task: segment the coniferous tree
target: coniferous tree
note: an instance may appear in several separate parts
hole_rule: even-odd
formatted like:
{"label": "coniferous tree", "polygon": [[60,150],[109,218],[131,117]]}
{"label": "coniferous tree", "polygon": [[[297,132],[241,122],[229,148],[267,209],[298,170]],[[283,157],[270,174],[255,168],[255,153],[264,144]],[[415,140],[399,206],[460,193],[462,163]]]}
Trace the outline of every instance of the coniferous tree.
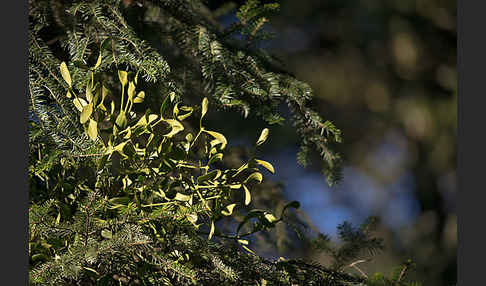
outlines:
{"label": "coniferous tree", "polygon": [[[126,1],[107,0],[95,1],[31,0],[29,4],[29,173],[30,191],[29,230],[30,284],[35,285],[224,285],[231,282],[240,285],[381,285],[386,282],[402,285],[403,274],[392,280],[379,277],[372,281],[346,274],[345,270],[363,250],[373,253],[382,247],[381,240],[371,237],[372,220],[355,229],[345,222],[338,230],[343,245],[333,247],[326,236],[321,234],[316,238],[307,237],[296,225],[303,223],[295,214],[298,202],[282,203],[277,210],[253,209],[251,203],[258,200],[258,190],[275,187],[275,183],[263,180],[263,170],[275,171],[271,163],[257,156],[259,147],[271,136],[268,128],[263,129],[248,156],[233,161],[226,159],[236,152],[227,148],[228,139],[205,121],[205,115],[222,110],[236,110],[245,118],[251,114],[259,117],[269,125],[294,124],[301,139],[298,161],[305,166],[309,151],[316,150],[322,157],[323,171],[330,185],[338,181],[340,157],[332,145],[341,141],[341,132],[329,121],[324,120],[308,106],[312,95],[310,87],[283,70],[278,60],[259,48],[259,43],[269,36],[262,27],[278,9],[278,4],[261,4],[255,0],[249,0],[237,10],[238,22],[223,30],[214,17],[224,11],[210,11],[199,0]],[[306,246],[327,251],[336,263],[327,267],[303,260],[283,259],[271,261],[258,256],[253,252],[249,236],[283,225],[293,228]],[[279,111],[281,103],[285,103],[293,116],[288,123]]]}

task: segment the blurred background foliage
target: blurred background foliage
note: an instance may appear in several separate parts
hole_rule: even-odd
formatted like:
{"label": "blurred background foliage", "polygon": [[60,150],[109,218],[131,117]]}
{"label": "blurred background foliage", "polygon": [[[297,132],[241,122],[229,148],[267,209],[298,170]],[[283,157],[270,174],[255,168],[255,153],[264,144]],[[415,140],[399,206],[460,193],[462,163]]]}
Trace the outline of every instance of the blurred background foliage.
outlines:
{"label": "blurred background foliage", "polygon": [[[378,216],[380,220],[377,236],[385,239],[386,250],[359,267],[367,273],[390,272],[396,266],[410,258],[416,263],[415,271],[409,275],[427,285],[454,285],[456,281],[457,218],[456,213],[456,137],[457,131],[456,4],[453,0],[318,0],[298,1],[282,0],[280,11],[265,29],[275,35],[262,46],[279,57],[287,70],[299,79],[309,83],[315,94],[313,108],[343,131],[344,141],[339,147],[344,160],[343,180],[338,186],[329,187],[320,173],[317,153],[314,162],[305,168],[295,163],[298,139],[291,125],[274,126],[264,156],[273,162],[277,173],[272,179],[283,183],[262,190],[267,205],[272,203],[272,195],[282,193],[287,200],[297,200],[301,202],[302,217],[306,214],[317,230],[336,238],[336,226],[346,220],[356,224],[363,222],[368,216]],[[251,117],[243,119],[238,115],[223,112],[213,119],[232,140],[231,144],[236,151],[239,145],[252,144],[244,140],[254,137],[254,130],[266,126]],[[284,248],[280,239],[276,245],[266,245],[262,239],[258,251],[268,255],[311,259],[325,264],[329,259],[310,248],[302,247]],[[245,1],[222,1],[206,0],[209,9],[225,12],[218,20],[226,27],[237,20],[233,8]]]}

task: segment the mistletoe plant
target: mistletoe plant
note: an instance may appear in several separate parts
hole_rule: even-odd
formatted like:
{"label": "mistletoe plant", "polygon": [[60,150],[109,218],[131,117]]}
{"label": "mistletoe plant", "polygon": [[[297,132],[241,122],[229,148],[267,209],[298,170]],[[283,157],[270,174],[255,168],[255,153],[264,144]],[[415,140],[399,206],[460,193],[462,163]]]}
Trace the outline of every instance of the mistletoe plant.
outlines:
{"label": "mistletoe plant", "polygon": [[[167,226],[178,222],[178,227],[192,227],[195,231],[207,223],[209,241],[215,235],[234,240],[245,249],[253,253],[247,246],[249,242],[243,238],[258,231],[270,228],[283,219],[283,210],[279,219],[267,211],[256,209],[249,212],[239,224],[235,235],[224,234],[216,230],[215,222],[234,213],[239,205],[251,203],[251,186],[262,182],[263,176],[259,169],[263,167],[274,174],[274,167],[268,162],[253,157],[237,169],[220,170],[217,164],[222,160],[227,141],[224,135],[206,128],[203,120],[208,111],[208,99],[204,98],[200,107],[190,107],[174,101],[173,93],[166,96],[157,114],[147,110],[139,117],[132,110],[134,105],[145,101],[145,92],[137,89],[138,75],[125,71],[118,71],[118,77],[121,87],[120,104],[106,102],[110,92],[96,72],[101,60],[101,55],[95,66],[89,70],[87,82],[83,95],[73,87],[70,73],[64,61],[60,66],[60,72],[68,87],[66,97],[72,100],[73,109],[77,110],[79,121],[83,126],[85,134],[99,151],[83,156],[92,167],[85,178],[77,177],[73,192],[66,193],[65,179],[69,179],[65,172],[59,177],[64,177],[57,183],[65,197],[60,200],[51,200],[44,206],[33,206],[34,211],[31,215],[31,255],[34,260],[41,258],[41,253],[60,255],[66,251],[71,254],[81,241],[87,249],[119,235],[116,228],[128,221],[144,231],[144,242],[163,240],[161,233],[167,232]],[[49,235],[40,233],[45,229],[37,227],[40,223],[47,227],[42,212],[49,212],[53,205],[57,206],[54,227],[62,225],[62,221],[81,219],[79,228],[59,227],[67,232],[60,233],[56,243],[60,248],[54,246]],[[198,133],[185,132],[184,123],[196,109],[201,111]],[[72,216],[69,210],[79,204],[87,204],[82,207],[83,218]],[[67,170],[76,163],[74,158],[64,157],[60,163]],[[262,145],[268,137],[269,130],[264,128],[254,147]],[[34,165],[32,174],[44,181],[49,180],[49,175],[41,172],[34,167],[40,163]],[[240,233],[247,225],[252,217],[257,219],[246,233]],[[235,201],[235,192],[244,192],[244,202]],[[83,269],[99,274],[93,267],[77,267],[76,276]],[[33,281],[42,281],[42,270],[33,275]],[[298,202],[293,202],[284,207],[298,208]],[[117,189],[114,182],[123,182]],[[140,243],[136,241],[128,245]]]}

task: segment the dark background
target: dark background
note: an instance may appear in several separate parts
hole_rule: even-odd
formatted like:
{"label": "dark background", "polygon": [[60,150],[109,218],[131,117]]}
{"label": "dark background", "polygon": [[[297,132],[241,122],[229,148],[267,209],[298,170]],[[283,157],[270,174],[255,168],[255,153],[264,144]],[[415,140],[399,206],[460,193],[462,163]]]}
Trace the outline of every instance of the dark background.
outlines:
{"label": "dark background", "polygon": [[[453,285],[457,282],[456,149],[457,120],[456,19],[456,1],[428,0],[318,0],[296,1],[282,0],[281,10],[266,28],[276,36],[264,46],[284,62],[287,70],[312,86],[315,98],[313,106],[324,118],[330,120],[343,131],[344,142],[339,148],[344,158],[343,181],[337,186],[329,188],[319,170],[319,163],[304,169],[295,162],[298,138],[291,126],[272,127],[271,150],[265,150],[265,158],[274,163],[277,173],[273,178],[284,183],[286,198],[297,200],[319,230],[336,238],[336,226],[346,220],[358,225],[371,214],[381,218],[377,235],[385,239],[386,249],[371,261],[359,266],[369,274],[378,271],[386,273],[410,258],[417,264],[415,270],[411,275],[425,285]],[[297,255],[325,263],[326,257],[303,251]],[[243,130],[224,131],[232,138],[252,138]],[[225,27],[236,20],[233,13],[219,19]],[[209,8],[215,9],[226,1],[208,1]]]}

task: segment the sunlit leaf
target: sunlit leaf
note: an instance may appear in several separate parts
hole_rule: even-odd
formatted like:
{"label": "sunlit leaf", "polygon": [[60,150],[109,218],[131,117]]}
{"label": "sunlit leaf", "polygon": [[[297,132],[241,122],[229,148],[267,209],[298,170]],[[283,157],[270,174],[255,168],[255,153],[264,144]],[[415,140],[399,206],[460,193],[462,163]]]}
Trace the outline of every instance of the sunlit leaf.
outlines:
{"label": "sunlit leaf", "polygon": [[219,151],[215,148],[211,148],[208,155],[211,156],[217,153]]}
{"label": "sunlit leaf", "polygon": [[134,103],[140,103],[144,101],[145,93],[144,91],[140,91],[137,95],[134,100]]}
{"label": "sunlit leaf", "polygon": [[177,193],[174,199],[180,201],[186,202],[190,200],[191,198],[191,196],[179,193]]}
{"label": "sunlit leaf", "polygon": [[257,163],[265,168],[272,173],[275,173],[274,166],[273,168],[272,164],[266,161],[255,159],[256,163]]}
{"label": "sunlit leaf", "polygon": [[190,213],[192,214],[187,214],[186,216],[189,221],[193,224],[195,225],[198,219],[198,217],[196,213]]}
{"label": "sunlit leaf", "polygon": [[259,183],[261,183],[263,179],[263,178],[262,174],[258,172],[255,172],[248,176],[248,177],[245,181],[245,183],[250,182],[248,181],[254,180],[258,182]]}
{"label": "sunlit leaf", "polygon": [[213,235],[215,230],[214,221],[211,220],[211,224],[210,231],[208,236],[208,240],[212,240],[211,239]]}
{"label": "sunlit leaf", "polygon": [[119,144],[114,147],[113,148],[113,152],[117,152],[125,158],[129,158],[128,157],[124,152],[123,150],[126,145],[128,142],[129,141],[124,141],[126,142],[123,142]]}
{"label": "sunlit leaf", "polygon": [[93,107],[92,103],[89,104],[85,106],[84,105],[82,112],[80,116],[80,122],[83,124],[87,122],[91,115],[93,111]]}
{"label": "sunlit leaf", "polygon": [[114,101],[111,101],[110,107],[111,105],[110,109],[111,107],[110,114],[111,115],[113,115],[115,110],[115,105]]}
{"label": "sunlit leaf", "polygon": [[122,138],[127,139],[131,138],[132,134],[132,129],[130,128],[125,129],[127,130],[127,131],[124,137]]}
{"label": "sunlit leaf", "polygon": [[124,86],[127,84],[127,73],[128,72],[119,70],[118,73],[119,79],[123,87]]}
{"label": "sunlit leaf", "polygon": [[60,71],[63,78],[70,88],[72,88],[72,83],[70,73],[65,62],[62,62],[60,65]]}
{"label": "sunlit leaf", "polygon": [[56,218],[56,225],[59,225],[61,218],[61,212],[58,212],[58,214]]}
{"label": "sunlit leaf", "polygon": [[102,60],[102,56],[101,49],[96,63],[94,67],[93,68],[93,69],[97,69],[101,64]]}
{"label": "sunlit leaf", "polygon": [[277,222],[277,217],[276,219],[274,215],[270,213],[267,213],[264,215],[265,219],[266,219],[271,223],[275,222],[276,220]]}
{"label": "sunlit leaf", "polygon": [[106,85],[102,85],[102,89],[101,94],[102,96],[101,101],[98,105],[97,107],[103,110],[103,111],[107,111],[106,107],[104,105],[104,101],[106,97],[109,92],[109,90],[104,86]]}
{"label": "sunlit leaf", "polygon": [[173,110],[173,117],[176,118],[179,112],[178,105],[180,104],[178,103],[174,105]]}
{"label": "sunlit leaf", "polygon": [[240,244],[244,245],[248,245],[249,244],[248,240],[240,239],[239,239],[236,241]]}
{"label": "sunlit leaf", "polygon": [[148,124],[150,124],[156,120],[157,120],[159,116],[156,114],[152,114],[148,115]]}
{"label": "sunlit leaf", "polygon": [[204,117],[207,112],[208,108],[208,100],[205,96],[202,101],[202,107],[201,116],[201,120]]}
{"label": "sunlit leaf", "polygon": [[221,149],[224,149],[226,147],[227,143],[227,141],[223,134],[213,131],[202,130],[205,132],[209,134],[219,141],[221,144]]}
{"label": "sunlit leaf", "polygon": [[180,111],[186,112],[183,114],[177,115],[177,119],[181,121],[185,119],[191,115],[193,111],[193,109],[192,107],[182,106],[181,108],[180,106]]}
{"label": "sunlit leaf", "polygon": [[98,275],[100,274],[95,270],[95,269],[87,267],[82,267],[85,269]]}
{"label": "sunlit leaf", "polygon": [[256,145],[258,146],[262,144],[266,141],[267,138],[269,133],[269,129],[268,128],[264,128],[266,129],[263,129],[258,140],[257,139]]}
{"label": "sunlit leaf", "polygon": [[133,82],[131,81],[130,80],[127,92],[128,98],[131,102],[133,99],[133,97],[135,93],[135,86]]}
{"label": "sunlit leaf", "polygon": [[188,133],[185,138],[187,142],[192,142],[194,138],[192,133]]}
{"label": "sunlit leaf", "polygon": [[210,158],[207,165],[209,166],[210,165],[214,163],[214,162],[221,161],[223,157],[223,154],[221,153],[217,153],[219,154],[216,154]]}
{"label": "sunlit leaf", "polygon": [[133,183],[128,176],[126,176],[122,179],[123,189],[124,190],[128,187]]}
{"label": "sunlit leaf", "polygon": [[210,141],[210,144],[211,148],[212,148],[217,145],[222,143],[219,141],[221,140],[215,139],[214,139]]}
{"label": "sunlit leaf", "polygon": [[121,111],[117,117],[115,123],[122,129],[124,129],[127,123],[127,120],[125,112]]}
{"label": "sunlit leaf", "polygon": [[78,98],[80,97],[73,99],[73,102],[77,110],[81,112],[83,111],[83,107],[89,104],[82,98]]}
{"label": "sunlit leaf", "polygon": [[86,98],[89,103],[91,103],[93,99],[92,91],[89,81],[88,81],[86,89]]}
{"label": "sunlit leaf", "polygon": [[242,248],[251,253],[254,255],[256,255],[256,253],[247,247],[248,246],[242,245],[240,244]]}
{"label": "sunlit leaf", "polygon": [[198,184],[202,183],[206,181],[211,181],[216,179],[219,178],[222,172],[219,170],[218,169],[211,171],[204,175],[198,177],[197,180]]}
{"label": "sunlit leaf", "polygon": [[101,236],[107,239],[112,239],[112,232],[109,230],[102,230],[101,232]]}
{"label": "sunlit leaf", "polygon": [[88,135],[93,141],[97,139],[98,131],[97,126],[97,122],[94,120],[92,119],[91,118],[88,126],[88,130],[87,131]]}
{"label": "sunlit leaf", "polygon": [[234,204],[231,204],[227,206],[226,206],[225,210],[222,210],[221,213],[226,216],[230,216],[233,212],[233,210],[236,205],[237,204],[232,203]]}
{"label": "sunlit leaf", "polygon": [[165,119],[164,121],[168,123],[171,127],[172,128],[170,132],[169,133],[164,135],[166,137],[172,138],[170,137],[172,137],[184,129],[183,125],[178,121],[173,119]]}
{"label": "sunlit leaf", "polygon": [[249,205],[251,201],[251,196],[250,192],[246,186],[244,184],[243,186],[245,193],[245,205]]}

